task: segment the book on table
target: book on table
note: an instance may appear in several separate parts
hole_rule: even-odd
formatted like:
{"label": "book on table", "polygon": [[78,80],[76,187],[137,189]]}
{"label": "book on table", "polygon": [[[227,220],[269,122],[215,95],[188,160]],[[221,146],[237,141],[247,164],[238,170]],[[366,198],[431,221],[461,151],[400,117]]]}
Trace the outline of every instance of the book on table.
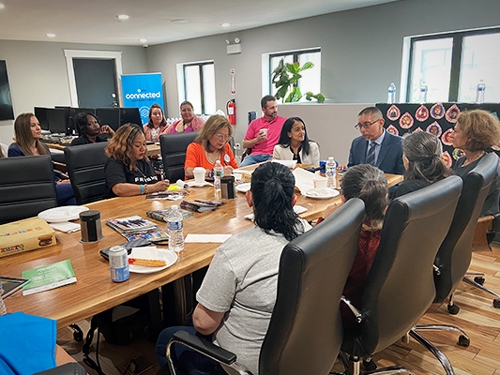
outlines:
{"label": "book on table", "polygon": [[22,278],[30,280],[23,288],[23,295],[28,295],[47,290],[53,289],[76,282],[77,281],[70,259],[62,261],[22,272]]}
{"label": "book on table", "polygon": [[129,217],[110,219],[106,220],[106,224],[118,232],[129,241],[133,241],[142,238],[154,242],[159,242],[168,239],[168,234],[154,223],[139,216],[133,216]]}

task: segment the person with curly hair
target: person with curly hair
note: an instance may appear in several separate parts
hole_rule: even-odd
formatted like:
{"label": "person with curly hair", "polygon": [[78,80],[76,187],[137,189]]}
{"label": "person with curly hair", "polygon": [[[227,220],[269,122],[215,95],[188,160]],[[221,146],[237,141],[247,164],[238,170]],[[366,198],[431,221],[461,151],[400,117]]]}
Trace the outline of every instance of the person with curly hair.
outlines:
{"label": "person with curly hair", "polygon": [[146,155],[146,141],[143,128],[134,124],[128,123],[123,125],[118,129],[106,148],[105,153],[110,158],[106,161],[105,168],[105,173],[106,183],[108,190],[108,197],[118,196],[123,197],[156,192],[166,190],[169,185],[169,181],[159,180]]}

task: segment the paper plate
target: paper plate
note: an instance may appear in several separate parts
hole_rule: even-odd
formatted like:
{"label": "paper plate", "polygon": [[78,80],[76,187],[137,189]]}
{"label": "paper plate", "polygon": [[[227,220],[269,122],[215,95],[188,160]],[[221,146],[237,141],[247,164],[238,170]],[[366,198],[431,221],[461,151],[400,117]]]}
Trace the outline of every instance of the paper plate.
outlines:
{"label": "paper plate", "polygon": [[158,249],[154,247],[144,247],[142,248],[133,248],[128,258],[133,258],[156,259],[165,260],[167,266],[157,267],[149,267],[143,266],[129,265],[129,271],[133,273],[152,273],[161,271],[171,266],[176,262],[178,258],[177,254],[173,251],[165,249]]}
{"label": "paper plate", "polygon": [[64,222],[79,219],[79,215],[81,212],[89,210],[89,208],[85,206],[60,206],[62,207],[57,207],[45,210],[39,213],[38,217],[46,221],[51,223]]}
{"label": "paper plate", "polygon": [[307,191],[304,195],[309,198],[316,199],[329,199],[334,197],[340,194],[339,190],[329,189],[321,189],[322,193],[324,191],[323,190],[328,194],[323,194],[319,195],[318,196],[316,188],[311,190]]}
{"label": "paper plate", "polygon": [[245,193],[249,190],[250,190],[251,184],[249,183],[245,183],[235,186],[235,188],[238,192]]}

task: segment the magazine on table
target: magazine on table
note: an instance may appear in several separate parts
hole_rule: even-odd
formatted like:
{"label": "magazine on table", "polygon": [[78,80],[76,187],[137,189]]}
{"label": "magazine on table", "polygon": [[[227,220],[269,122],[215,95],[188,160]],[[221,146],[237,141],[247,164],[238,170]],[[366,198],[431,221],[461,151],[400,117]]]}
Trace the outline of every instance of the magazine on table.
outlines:
{"label": "magazine on table", "polygon": [[131,216],[131,217],[111,219],[106,220],[106,224],[118,232],[129,241],[132,241],[140,239],[146,239],[152,242],[159,242],[168,240],[168,234],[154,223],[139,216]]}

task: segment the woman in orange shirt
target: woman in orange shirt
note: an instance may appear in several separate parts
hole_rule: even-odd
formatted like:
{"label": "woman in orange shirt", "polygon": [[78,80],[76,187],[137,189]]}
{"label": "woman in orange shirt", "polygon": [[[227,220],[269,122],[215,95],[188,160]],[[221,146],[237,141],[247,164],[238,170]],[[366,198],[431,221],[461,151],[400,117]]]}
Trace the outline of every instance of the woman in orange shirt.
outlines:
{"label": "woman in orange shirt", "polygon": [[238,168],[233,152],[228,142],[232,136],[233,130],[229,122],[226,117],[219,115],[213,115],[207,121],[197,137],[188,147],[186,153],[185,168],[185,178],[190,179],[194,177],[193,170],[196,167],[204,167],[207,171],[207,176],[211,176],[216,161],[220,160],[221,164],[224,168],[224,175],[230,175],[234,168]]}

